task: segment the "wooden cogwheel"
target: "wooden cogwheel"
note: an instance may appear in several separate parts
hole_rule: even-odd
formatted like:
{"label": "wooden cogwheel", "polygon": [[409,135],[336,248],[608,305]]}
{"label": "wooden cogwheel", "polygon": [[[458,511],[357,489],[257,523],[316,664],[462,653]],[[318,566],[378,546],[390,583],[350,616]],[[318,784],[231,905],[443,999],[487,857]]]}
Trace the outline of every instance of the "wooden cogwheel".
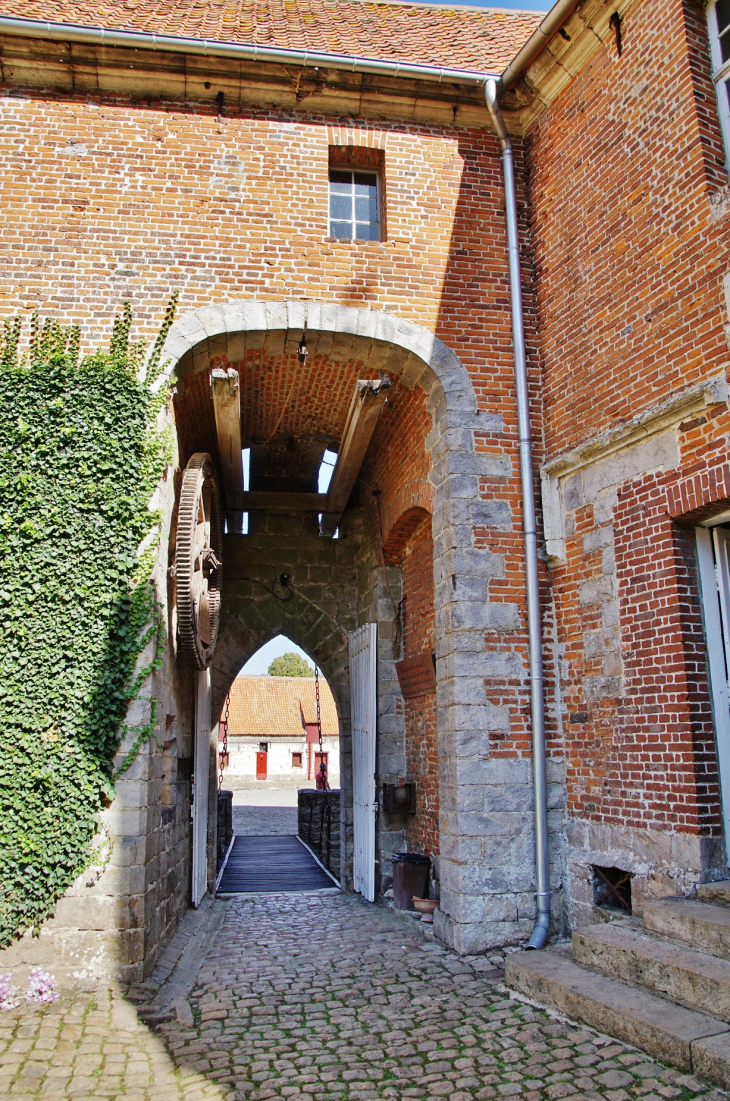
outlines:
{"label": "wooden cogwheel", "polygon": [[220,498],[212,460],[207,453],[197,453],[191,457],[183,474],[178,515],[175,564],[178,648],[179,658],[186,665],[201,671],[209,666],[215,649],[219,620],[222,573],[222,530]]}

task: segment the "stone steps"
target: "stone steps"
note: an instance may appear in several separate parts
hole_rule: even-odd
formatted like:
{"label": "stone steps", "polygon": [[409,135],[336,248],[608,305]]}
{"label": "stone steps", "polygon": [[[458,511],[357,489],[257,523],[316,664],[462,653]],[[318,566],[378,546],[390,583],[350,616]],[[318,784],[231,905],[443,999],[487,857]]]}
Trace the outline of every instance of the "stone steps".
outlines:
{"label": "stone steps", "polygon": [[516,990],[594,1028],[643,1049],[655,1057],[699,1075],[726,1089],[730,1089],[730,881],[698,886],[697,897],[656,899],[644,903],[643,924],[630,917],[581,928],[573,933],[572,946],[509,955],[506,961],[505,981]]}
{"label": "stone steps", "polygon": [[572,953],[574,962],[609,976],[613,976],[712,1015],[730,1023],[730,961],[637,931],[623,922],[583,927],[573,934]]}
{"label": "stone steps", "polygon": [[697,885],[696,892],[698,898],[703,901],[724,905],[730,907],[730,880],[716,882]]}
{"label": "stone steps", "polygon": [[642,1049],[654,1057],[705,1078],[721,1086],[730,1087],[730,1026],[707,1014],[680,1006],[667,999],[624,981],[590,971],[573,961],[569,954],[554,948],[537,952],[514,953],[506,958],[505,978],[508,985],[536,1001],[549,1006],[568,1017],[579,1020],[598,1030]]}
{"label": "stone steps", "polygon": [[643,919],[644,927],[649,931],[725,959],[730,959],[730,907],[694,899],[668,898],[649,901],[644,904]]}

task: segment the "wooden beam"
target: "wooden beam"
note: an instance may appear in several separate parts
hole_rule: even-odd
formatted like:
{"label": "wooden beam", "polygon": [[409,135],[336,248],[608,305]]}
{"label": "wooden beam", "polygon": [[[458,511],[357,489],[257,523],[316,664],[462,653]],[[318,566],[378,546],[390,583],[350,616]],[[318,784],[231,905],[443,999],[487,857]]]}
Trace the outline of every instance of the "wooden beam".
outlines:
{"label": "wooden beam", "polygon": [[234,497],[234,507],[246,512],[257,511],[263,511],[269,513],[283,513],[292,514],[305,512],[318,513],[324,512],[327,502],[327,498],[325,494],[298,492],[251,491],[237,493]]}
{"label": "wooden beam", "polygon": [[327,503],[322,522],[322,535],[333,535],[338,526],[358,476],[390,386],[390,382],[387,378],[379,382],[361,380],[357,382],[343,433],[336,463],[327,495]]}
{"label": "wooden beam", "polygon": [[227,371],[216,367],[211,374],[211,386],[226,508],[227,526],[229,532],[241,534],[242,528],[243,512],[234,503],[236,495],[243,492],[243,472],[240,419],[240,393],[238,372],[230,367]]}

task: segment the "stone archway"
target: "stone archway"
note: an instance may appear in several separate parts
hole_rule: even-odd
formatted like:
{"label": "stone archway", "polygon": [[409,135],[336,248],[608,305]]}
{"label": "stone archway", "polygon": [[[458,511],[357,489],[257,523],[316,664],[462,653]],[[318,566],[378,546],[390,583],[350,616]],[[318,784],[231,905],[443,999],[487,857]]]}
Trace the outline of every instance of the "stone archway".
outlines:
{"label": "stone archway", "polygon": [[281,302],[252,299],[209,305],[184,314],[171,327],[162,350],[161,361],[167,363],[165,375],[169,376],[185,358],[201,352],[210,357],[228,351],[232,358],[237,358],[248,335],[258,341],[260,334],[283,337],[282,349],[288,345],[296,348],[303,332],[329,340],[331,351],[336,339],[340,344],[335,354],[343,355],[345,351],[383,370],[396,374],[408,389],[418,386],[427,394],[432,413],[442,401],[445,411],[477,414],[476,397],[467,371],[452,350],[425,327],[383,311],[326,302],[292,300]]}
{"label": "stone archway", "polygon": [[[351,358],[396,376],[407,390],[421,389],[433,424],[424,441],[430,460],[428,503],[432,524],[437,668],[442,907],[439,934],[460,951],[475,951],[499,940],[488,905],[475,906],[475,896],[492,894],[492,849],[484,843],[475,861],[475,837],[485,830],[484,819],[474,801],[474,783],[497,783],[484,768],[490,756],[490,732],[504,730],[504,708],[487,703],[483,677],[476,676],[473,655],[484,651],[485,630],[517,630],[516,607],[489,599],[489,581],[506,576],[504,556],[474,544],[472,512],[480,497],[480,479],[510,476],[510,459],[476,451],[474,432],[501,431],[501,416],[479,411],[469,374],[453,351],[424,327],[382,311],[324,302],[246,300],[212,305],[182,315],[171,328],[161,354],[166,372],[196,372],[218,355],[237,362],[251,349],[266,348],[272,356],[295,352],[305,332],[308,348],[339,363]],[[332,628],[315,600],[310,611],[321,627],[309,626],[309,632],[327,629],[330,640],[339,639],[332,655],[322,654],[322,664],[341,707],[343,726],[349,714],[349,697],[342,682],[348,679],[341,634],[359,624],[344,622],[359,613],[363,621],[377,617],[378,595],[375,591],[365,605],[356,603],[343,616],[331,614]],[[254,602],[230,588],[230,575],[222,626],[221,653],[214,670],[214,689],[220,704],[234,665],[254,642],[235,637],[236,606],[252,615]],[[393,657],[384,644],[379,655],[379,732],[396,729],[393,702],[399,693]],[[504,761],[499,770],[500,801],[524,803],[529,776],[524,761]],[[313,641],[291,624],[283,631],[313,653]],[[396,749],[388,760],[393,772],[401,770]],[[531,867],[518,874],[528,892]],[[256,629],[264,634],[275,629],[262,622]],[[327,648],[324,636],[316,645]],[[328,673],[328,661],[338,665]]]}
{"label": "stone archway", "polygon": [[[303,649],[319,667],[328,683],[336,702],[340,731],[341,834],[342,838],[340,880],[351,887],[352,833],[352,773],[348,632],[357,626],[358,592],[347,560],[352,554],[352,545],[301,533],[290,557],[281,547],[276,567],[289,572],[292,578],[291,599],[283,600],[271,592],[270,536],[224,536],[224,560],[226,564],[228,598],[223,604],[218,643],[211,671],[213,718],[219,714],[228,689],[246,661],[266,642],[280,634],[286,636]],[[301,576],[301,560],[307,561],[307,573],[315,569],[318,579],[315,584]]]}

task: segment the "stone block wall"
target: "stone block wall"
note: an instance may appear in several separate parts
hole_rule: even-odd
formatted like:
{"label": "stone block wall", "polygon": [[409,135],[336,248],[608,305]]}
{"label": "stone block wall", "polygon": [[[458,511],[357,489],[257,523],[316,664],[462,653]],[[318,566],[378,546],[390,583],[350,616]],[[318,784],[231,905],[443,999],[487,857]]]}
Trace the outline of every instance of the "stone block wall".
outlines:
{"label": "stone block wall", "polygon": [[321,863],[326,867],[335,878],[339,879],[341,866],[340,843],[341,800],[339,790],[321,791],[314,789],[300,789],[298,793],[298,835],[316,854]]}

